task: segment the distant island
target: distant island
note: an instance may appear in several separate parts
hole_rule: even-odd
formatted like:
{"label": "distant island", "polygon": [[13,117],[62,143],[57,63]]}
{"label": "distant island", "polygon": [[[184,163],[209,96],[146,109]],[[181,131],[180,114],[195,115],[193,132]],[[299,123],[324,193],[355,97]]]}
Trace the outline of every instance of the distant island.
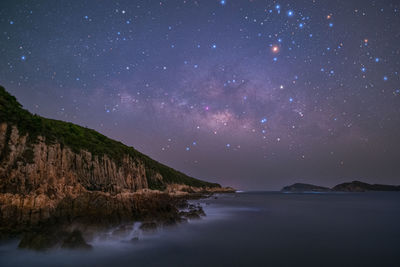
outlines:
{"label": "distant island", "polygon": [[319,186],[314,185],[310,184],[300,183],[296,183],[294,184],[289,186],[285,186],[281,191],[288,192],[323,192],[332,191],[330,188]]}
{"label": "distant island", "polygon": [[283,187],[281,191],[284,192],[355,192],[378,191],[400,191],[400,186],[391,185],[375,184],[370,184],[358,181],[351,181],[353,182],[342,183],[330,188],[313,185],[312,184],[296,183],[292,185]]}
{"label": "distant island", "polygon": [[160,163],[132,148],[92,130],[72,123],[44,118],[30,113],[0,85],[0,237],[21,237],[20,247],[26,248],[43,249],[56,246],[89,248],[81,235],[79,225],[90,225],[113,226],[128,222],[139,221],[143,230],[164,225],[168,225],[205,215],[200,206],[189,205],[185,199],[221,192],[236,192],[231,188],[225,188],[215,183],[206,182],[193,178]]}

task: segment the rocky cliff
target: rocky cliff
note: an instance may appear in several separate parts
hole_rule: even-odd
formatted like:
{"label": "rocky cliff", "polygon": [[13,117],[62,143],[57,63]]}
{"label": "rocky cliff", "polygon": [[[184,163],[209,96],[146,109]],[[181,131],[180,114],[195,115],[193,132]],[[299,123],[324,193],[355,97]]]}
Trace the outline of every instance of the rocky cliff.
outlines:
{"label": "rocky cliff", "polygon": [[218,184],[209,183],[195,179],[155,161],[132,148],[110,139],[92,130],[70,123],[43,118],[25,111],[14,97],[7,93],[4,88],[0,86],[0,228],[17,230],[53,220],[72,221],[76,219],[118,221],[160,216],[164,218],[177,217],[177,211],[171,203],[167,189],[174,185],[180,185],[202,191],[221,189]]}

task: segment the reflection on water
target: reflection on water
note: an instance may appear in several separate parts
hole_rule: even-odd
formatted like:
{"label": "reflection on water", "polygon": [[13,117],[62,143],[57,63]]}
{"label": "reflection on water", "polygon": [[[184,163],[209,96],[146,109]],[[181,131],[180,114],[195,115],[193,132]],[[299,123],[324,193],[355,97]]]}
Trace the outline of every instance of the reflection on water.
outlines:
{"label": "reflection on water", "polygon": [[94,248],[89,251],[53,250],[45,252],[37,252],[17,249],[18,241],[14,241],[0,244],[0,266],[190,266],[360,266],[399,266],[400,258],[400,193],[357,193],[287,194],[267,192],[244,193],[221,195],[216,198],[194,201],[201,203],[207,215],[205,218],[176,226],[160,229],[155,232],[145,233],[139,230],[139,223],[109,230],[98,234],[89,242]]}

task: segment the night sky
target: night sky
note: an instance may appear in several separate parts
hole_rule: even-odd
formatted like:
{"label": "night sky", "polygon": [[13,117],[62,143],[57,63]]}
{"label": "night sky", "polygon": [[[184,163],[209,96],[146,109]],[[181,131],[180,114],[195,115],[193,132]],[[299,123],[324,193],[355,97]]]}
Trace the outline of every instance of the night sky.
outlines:
{"label": "night sky", "polygon": [[195,177],[243,189],[274,190],[295,182],[304,182],[330,186],[346,181],[357,180],[375,183],[400,184],[400,1],[326,0],[267,1],[263,0],[109,1],[35,1],[1,0],[0,8],[0,83],[30,111],[43,116],[72,122],[91,128],[133,147],[159,161]]}

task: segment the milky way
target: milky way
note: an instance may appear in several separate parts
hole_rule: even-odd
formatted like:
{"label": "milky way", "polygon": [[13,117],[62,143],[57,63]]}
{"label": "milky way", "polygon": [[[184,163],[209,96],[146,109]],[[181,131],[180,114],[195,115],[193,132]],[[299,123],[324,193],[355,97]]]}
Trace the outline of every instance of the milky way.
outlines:
{"label": "milky way", "polygon": [[245,189],[276,189],[293,182],[305,182],[331,186],[340,182],[357,179],[368,182],[400,184],[400,3],[396,1],[263,1],[259,0],[189,1],[0,1],[0,83],[30,111],[43,116],[72,122],[95,129],[112,138],[119,140],[164,163],[195,177]]}

